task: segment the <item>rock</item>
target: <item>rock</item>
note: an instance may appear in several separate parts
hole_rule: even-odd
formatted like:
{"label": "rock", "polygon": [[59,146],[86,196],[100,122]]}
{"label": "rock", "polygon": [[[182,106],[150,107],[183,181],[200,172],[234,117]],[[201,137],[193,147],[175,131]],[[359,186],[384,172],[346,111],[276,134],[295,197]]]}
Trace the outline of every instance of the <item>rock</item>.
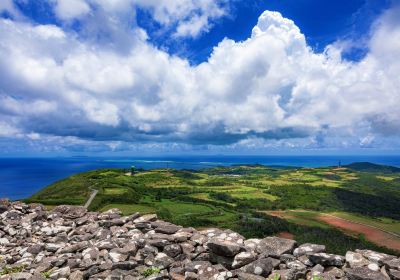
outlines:
{"label": "rock", "polygon": [[388,276],[389,274],[391,280],[400,280],[400,271],[392,269],[390,269],[388,273]]}
{"label": "rock", "polygon": [[389,269],[393,269],[400,270],[400,259],[391,259],[387,260],[383,260],[382,262],[385,267]]}
{"label": "rock", "polygon": [[67,278],[69,277],[70,273],[70,269],[67,265],[67,267],[65,267],[53,270],[52,272],[51,270],[50,278],[54,279]]}
{"label": "rock", "polygon": [[176,233],[181,227],[169,223],[163,222],[154,222],[153,221],[152,226],[155,227],[155,232],[160,233],[167,234],[171,234],[169,235]]}
{"label": "rock", "polygon": [[112,209],[103,213],[88,212],[81,207],[71,206],[58,206],[52,211],[46,211],[41,205],[28,205],[18,202],[2,204],[0,199],[0,271],[14,268],[17,273],[0,276],[0,279],[28,279],[33,280],[56,279],[62,280],[103,279],[147,280],[151,279],[196,280],[251,280],[272,279],[278,275],[280,280],[288,280],[311,279],[316,275],[325,280],[337,279],[346,280],[392,279],[400,280],[400,262],[397,257],[368,250],[357,250],[353,252],[347,252],[345,257],[325,253],[325,246],[314,244],[303,244],[296,249],[296,241],[275,237],[267,237],[263,239],[246,239],[239,234],[232,231],[213,228],[199,231],[193,228],[185,228],[158,220],[156,215],[133,215],[123,218],[119,209]]}
{"label": "rock", "polygon": [[314,263],[315,264],[319,264],[325,266],[343,266],[345,262],[345,258],[342,256],[332,254],[322,253],[317,253],[313,254],[310,254],[309,257],[310,261]]}
{"label": "rock", "polygon": [[362,254],[354,252],[348,251],[346,254],[345,259],[351,269],[352,268],[359,267],[368,266],[370,263]]}
{"label": "rock", "polygon": [[267,253],[269,256],[278,257],[283,254],[288,253],[292,253],[295,247],[296,243],[297,242],[293,240],[276,237],[267,237],[263,239],[257,244],[256,250],[257,248],[258,253]]}
{"label": "rock", "polygon": [[208,248],[214,253],[221,256],[233,257],[234,256],[244,249],[244,248],[236,243],[229,241],[221,241],[217,239],[214,239],[207,243]]}
{"label": "rock", "polygon": [[289,269],[301,270],[305,270],[307,267],[301,262],[297,260],[289,262],[286,264]]}
{"label": "rock", "polygon": [[239,253],[235,256],[232,264],[232,268],[235,268],[233,269],[239,268],[252,262],[256,259],[257,255],[255,253],[249,252],[242,252],[240,253]]}
{"label": "rock", "polygon": [[29,247],[28,246],[27,252],[32,253],[30,254],[36,255],[43,251],[45,247],[43,244],[35,244],[33,245]]}
{"label": "rock", "polygon": [[387,279],[382,273],[374,271],[372,271],[366,267],[357,267],[355,268],[350,268],[345,270],[345,273],[349,280],[387,280]]}
{"label": "rock", "polygon": [[153,214],[147,214],[149,215],[144,215],[138,218],[133,221],[135,223],[147,223],[157,220],[157,215]]}
{"label": "rock", "polygon": [[311,271],[311,276],[318,276],[323,273],[325,269],[324,268],[322,265],[318,264],[312,268]]}
{"label": "rock", "polygon": [[53,210],[53,212],[56,212],[61,213],[64,218],[70,219],[74,219],[83,217],[87,212],[87,209],[84,207],[80,206],[76,206],[60,205],[61,206],[56,206]]}
{"label": "rock", "polygon": [[297,248],[294,250],[293,255],[297,257],[308,254],[313,253],[321,253],[325,252],[326,249],[324,245],[320,245],[307,243],[301,245]]}
{"label": "rock", "polygon": [[24,272],[19,272],[21,273],[14,273],[11,275],[11,279],[14,280],[30,280],[32,278],[32,274]]}
{"label": "rock", "polygon": [[252,274],[241,272],[240,271],[237,276],[239,280],[265,280],[265,277],[260,276]]}
{"label": "rock", "polygon": [[272,260],[269,258],[263,258],[255,261],[241,268],[240,268],[243,272],[252,274],[260,276],[267,277],[271,272],[273,268]]}
{"label": "rock", "polygon": [[159,253],[155,256],[154,261],[154,266],[155,266],[161,269],[164,269],[170,266],[174,261],[174,260],[164,253]]}
{"label": "rock", "polygon": [[367,267],[369,269],[373,271],[380,271],[380,268],[378,264],[374,263],[370,263]]}
{"label": "rock", "polygon": [[174,258],[183,252],[180,245],[178,244],[172,244],[170,245],[165,246],[163,252],[170,257]]}
{"label": "rock", "polygon": [[123,261],[121,262],[116,262],[112,264],[112,268],[110,269],[114,270],[118,269],[125,270],[131,270],[137,267],[138,266],[137,262],[133,261]]}
{"label": "rock", "polygon": [[356,252],[361,254],[367,259],[372,262],[376,263],[381,266],[382,264],[383,266],[384,261],[388,261],[397,258],[394,256],[369,250],[356,250]]}
{"label": "rock", "polygon": [[69,277],[69,280],[82,280],[83,278],[83,273],[81,271],[77,270],[77,271],[72,272]]}
{"label": "rock", "polygon": [[113,249],[109,252],[109,256],[112,262],[114,263],[121,262],[125,261],[128,257],[128,255],[123,252],[120,248],[116,248],[114,249]]}

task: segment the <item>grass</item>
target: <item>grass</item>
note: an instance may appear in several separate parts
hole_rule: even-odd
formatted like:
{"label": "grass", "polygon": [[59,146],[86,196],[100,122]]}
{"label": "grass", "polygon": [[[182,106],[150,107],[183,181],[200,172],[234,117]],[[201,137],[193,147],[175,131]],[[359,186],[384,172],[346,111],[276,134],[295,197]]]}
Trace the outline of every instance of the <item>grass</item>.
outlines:
{"label": "grass", "polygon": [[154,274],[156,274],[160,273],[161,270],[158,268],[150,267],[152,268],[149,268],[143,271],[142,275],[146,277],[148,277]]}
{"label": "grass", "polygon": [[124,216],[125,215],[129,215],[134,213],[139,212],[143,214],[154,213],[156,212],[156,209],[152,207],[146,205],[134,204],[108,204],[99,210],[102,212],[106,211],[113,208],[117,208],[121,210]]}
{"label": "grass", "polygon": [[24,268],[24,266],[7,267],[7,266],[3,268],[0,272],[0,276],[8,275],[10,274],[22,272]]}
{"label": "grass", "polygon": [[[317,227],[327,229],[325,228],[330,228],[331,226],[323,222],[318,220],[319,213],[310,211],[303,211],[299,210],[293,211],[287,210],[289,211],[279,211],[279,216],[291,222],[302,225]],[[270,213],[272,212],[268,211],[266,212],[272,214]]]}
{"label": "grass", "polygon": [[127,192],[127,190],[123,188],[105,188],[104,191],[105,194],[108,195],[119,195],[123,194]]}
{"label": "grass", "polygon": [[203,204],[198,204],[179,202],[171,200],[165,199],[164,199],[160,202],[156,202],[155,204],[157,208],[163,207],[167,209],[171,212],[172,215],[177,216],[188,215],[193,214],[202,215],[207,214],[214,211],[215,209],[214,207]]}

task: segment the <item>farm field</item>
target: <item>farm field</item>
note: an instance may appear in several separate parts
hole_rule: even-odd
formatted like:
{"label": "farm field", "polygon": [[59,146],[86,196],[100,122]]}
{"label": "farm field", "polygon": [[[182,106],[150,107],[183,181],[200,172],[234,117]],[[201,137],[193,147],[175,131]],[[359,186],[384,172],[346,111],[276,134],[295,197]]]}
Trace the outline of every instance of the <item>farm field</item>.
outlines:
{"label": "farm field", "polygon": [[268,211],[267,213],[274,216],[279,217],[298,224],[313,226],[323,228],[335,227],[342,230],[348,234],[356,236],[361,234],[368,240],[385,247],[394,248],[400,251],[400,236],[399,232],[400,226],[400,222],[389,219],[370,218],[352,214],[340,212],[325,213],[302,210],[289,210],[287,211]]}
{"label": "farm field", "polygon": [[[123,169],[110,169],[96,170],[75,175],[50,185],[25,201],[30,202],[38,202],[47,205],[72,204],[83,205],[94,189],[99,191],[89,207],[90,210],[103,211],[113,208],[118,208],[126,215],[136,212],[147,213],[156,213],[162,219],[186,226],[231,228],[249,237],[256,237],[284,233],[300,241],[325,243],[334,252],[341,253],[345,250],[353,248],[374,248],[382,244],[371,242],[332,223],[328,223],[318,218],[317,213],[332,213],[338,217],[373,226],[395,233],[400,231],[400,173],[384,167],[380,170],[375,165],[373,170],[364,171],[363,167],[372,168],[368,165],[358,165],[354,168],[276,168],[259,165],[220,167],[195,171],[168,169],[140,170],[132,177]],[[332,237],[343,241],[332,241]],[[388,252],[393,253],[388,247]]]}

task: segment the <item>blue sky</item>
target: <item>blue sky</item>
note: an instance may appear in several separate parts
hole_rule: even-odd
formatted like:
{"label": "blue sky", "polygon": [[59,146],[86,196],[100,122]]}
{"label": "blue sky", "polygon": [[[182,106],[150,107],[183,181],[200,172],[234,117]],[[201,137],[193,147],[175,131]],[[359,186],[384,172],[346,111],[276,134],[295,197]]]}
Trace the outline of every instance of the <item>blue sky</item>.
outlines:
{"label": "blue sky", "polygon": [[396,0],[357,0],[349,1],[287,0],[249,1],[227,0],[151,0],[42,0],[5,0],[0,3],[0,142],[3,148],[0,156],[27,155],[175,153],[238,154],[336,154],[399,154],[400,150],[400,99],[398,74],[400,69],[400,2]]}

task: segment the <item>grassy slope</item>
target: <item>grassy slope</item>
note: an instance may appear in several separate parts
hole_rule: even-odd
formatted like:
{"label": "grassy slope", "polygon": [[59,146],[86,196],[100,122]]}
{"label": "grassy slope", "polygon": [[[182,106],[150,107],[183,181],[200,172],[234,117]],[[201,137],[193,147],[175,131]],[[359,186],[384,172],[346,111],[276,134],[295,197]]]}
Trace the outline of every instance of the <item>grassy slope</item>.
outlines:
{"label": "grassy slope", "polygon": [[[247,218],[259,215],[255,212],[282,209],[305,209],[317,211],[336,212],[360,218],[367,222],[377,222],[378,218],[391,219],[390,229],[398,227],[400,218],[400,174],[391,173],[389,181],[387,173],[373,173],[360,172],[344,168],[291,169],[271,168],[256,165],[246,166],[225,167],[202,170],[197,172],[160,169],[142,172],[132,177],[124,175],[124,170],[115,169],[97,170],[76,175],[53,184],[31,197],[29,201],[52,205],[65,203],[82,205],[90,194],[92,188],[99,189],[98,194],[90,207],[93,210],[105,210],[116,207],[121,209],[126,215],[137,211],[145,213],[155,212],[164,219],[189,226],[214,226],[234,228],[250,236],[276,233],[280,231],[293,231],[298,239],[313,242],[312,238],[320,238],[322,243],[329,242],[329,236],[342,233],[331,233],[330,229],[306,215],[288,218],[289,224],[284,220],[278,220],[263,216],[264,222],[260,225],[258,219],[249,219],[243,225],[243,217]],[[373,245],[344,237],[340,248],[332,242],[332,247],[337,247],[337,252],[356,246],[371,246]],[[303,226],[293,227],[295,223]]]}

